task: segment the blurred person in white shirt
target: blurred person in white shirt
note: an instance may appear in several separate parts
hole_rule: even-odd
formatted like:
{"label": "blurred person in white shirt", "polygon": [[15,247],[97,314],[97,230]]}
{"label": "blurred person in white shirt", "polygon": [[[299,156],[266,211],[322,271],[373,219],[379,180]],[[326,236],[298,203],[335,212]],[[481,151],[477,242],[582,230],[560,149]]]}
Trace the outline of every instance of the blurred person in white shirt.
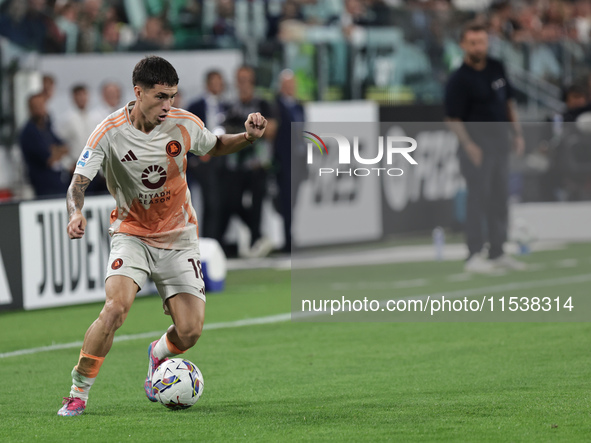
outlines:
{"label": "blurred person in white shirt", "polygon": [[116,82],[112,81],[107,81],[102,83],[100,92],[102,103],[98,106],[102,116],[103,115],[109,115],[121,108],[123,106],[122,101],[122,94],[120,85]]}
{"label": "blurred person in white shirt", "polygon": [[76,162],[85,145],[88,138],[102,119],[102,114],[90,109],[88,88],[82,84],[77,84],[72,87],[71,91],[72,95],[73,107],[65,116],[57,127],[57,131],[69,148],[69,154],[62,159],[63,166],[69,170],[73,170]]}

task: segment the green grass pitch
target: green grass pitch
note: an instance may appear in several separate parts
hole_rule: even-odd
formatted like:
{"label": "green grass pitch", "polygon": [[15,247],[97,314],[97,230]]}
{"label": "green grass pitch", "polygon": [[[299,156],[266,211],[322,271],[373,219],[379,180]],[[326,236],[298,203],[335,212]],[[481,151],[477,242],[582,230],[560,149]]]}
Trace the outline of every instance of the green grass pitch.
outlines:
{"label": "green grass pitch", "polygon": [[[93,388],[86,413],[79,417],[58,417],[56,413],[71,384],[70,373],[80,350],[75,347],[0,359],[0,441],[5,442],[246,441],[488,441],[591,441],[591,323],[480,323],[470,322],[436,323],[363,323],[283,322],[205,330],[197,346],[185,354],[204,372],[205,394],[194,407],[184,411],[170,411],[147,400],[142,389],[147,365],[147,347],[152,338],[133,339],[133,334],[164,331],[169,324],[158,297],[138,298],[118,336],[131,335],[131,339],[115,343]],[[360,280],[367,274],[372,281],[402,281],[420,277],[428,280],[424,286],[397,289],[397,296],[442,292],[513,282],[519,283],[590,274],[591,245],[578,244],[560,250],[535,253],[526,258],[535,270],[498,277],[474,277],[466,281],[449,281],[448,276],[462,271],[460,262],[396,264],[370,270],[356,269]],[[206,325],[268,316],[290,312],[291,272],[266,269],[230,272],[225,293],[208,295]],[[48,310],[0,314],[0,353],[78,341],[101,309],[100,303]],[[559,286],[522,288],[506,295],[548,295],[590,292],[590,284],[567,280]]]}

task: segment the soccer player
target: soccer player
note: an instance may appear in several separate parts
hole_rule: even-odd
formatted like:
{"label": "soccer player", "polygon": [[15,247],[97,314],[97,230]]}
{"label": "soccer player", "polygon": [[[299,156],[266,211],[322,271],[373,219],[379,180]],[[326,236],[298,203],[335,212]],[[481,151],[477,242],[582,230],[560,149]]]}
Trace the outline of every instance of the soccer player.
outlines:
{"label": "soccer player", "polygon": [[133,77],[135,100],[106,118],[91,135],[80,157],[67,194],[67,207],[69,215],[68,234],[71,239],[82,239],[87,221],[82,212],[85,191],[101,166],[106,179],[109,191],[116,200],[116,209],[112,212],[110,231],[112,242],[105,285],[106,302],[98,318],[87,330],[78,361],[72,372],[72,385],[69,397],[64,398],[63,406],[57,413],[62,416],[77,416],[83,412],[87,404],[89,391],[112,344],[115,331],[123,324],[137,292],[149,276],[154,281],[162,298],[165,313],[171,315],[173,323],[161,338],[148,346],[149,361],[148,372],[144,388],[149,401],[157,401],[152,393],[151,377],[154,370],[166,359],[183,353],[194,345],[201,334],[205,309],[205,293],[198,244],[198,226],[185,177],[187,153],[218,156],[236,152],[250,145],[263,135],[268,121],[259,113],[250,113],[245,123],[246,132],[214,136],[195,115],[172,106],[178,90],[178,76],[172,65],[161,57],[150,56],[141,60],[134,68]]}

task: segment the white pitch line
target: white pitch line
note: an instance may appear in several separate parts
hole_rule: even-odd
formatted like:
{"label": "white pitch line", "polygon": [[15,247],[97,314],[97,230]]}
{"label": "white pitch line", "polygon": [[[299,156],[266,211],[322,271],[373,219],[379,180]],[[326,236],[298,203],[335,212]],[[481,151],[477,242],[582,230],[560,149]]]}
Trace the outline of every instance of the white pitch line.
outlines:
{"label": "white pitch line", "polygon": [[348,283],[334,283],[330,286],[332,290],[340,291],[361,290],[373,290],[394,289],[398,289],[418,287],[428,285],[429,280],[421,278],[421,279],[394,281],[363,281]]}
{"label": "white pitch line", "polygon": [[[523,289],[530,289],[539,287],[558,286],[580,283],[591,282],[591,274],[581,274],[567,277],[543,280],[537,280],[504,284],[456,291],[444,292],[405,297],[406,300],[413,299],[442,298],[454,298],[512,291]],[[204,330],[226,329],[247,326],[284,322],[294,318],[303,318],[326,314],[325,312],[299,312],[294,314],[287,313],[228,322],[213,323],[204,325]],[[0,353],[0,359],[43,352],[66,349],[78,348],[82,346],[81,341],[18,350],[4,353]],[[114,341],[119,342],[147,338],[158,337],[162,335],[163,331],[150,332],[117,336]]]}
{"label": "white pitch line", "polygon": [[576,259],[564,259],[556,262],[556,266],[560,268],[570,268],[578,266],[578,260]]}
{"label": "white pitch line", "polygon": [[[553,286],[563,286],[573,284],[591,282],[591,274],[580,274],[570,276],[544,280],[535,280],[511,283],[460,290],[427,294],[409,296],[395,299],[396,300],[416,300],[441,299],[445,298],[449,299],[507,292]],[[291,314],[294,320],[323,315],[330,315],[330,311],[312,311],[310,312],[299,312]],[[391,299],[378,300],[381,306],[386,305]]]}
{"label": "white pitch line", "polygon": [[470,273],[460,273],[458,274],[452,274],[448,276],[447,276],[446,280],[452,282],[460,282],[467,281],[471,280],[473,275]]}
{"label": "white pitch line", "polygon": [[[286,313],[275,315],[241,320],[229,322],[222,322],[205,324],[203,329],[207,330],[226,329],[247,326],[283,322],[291,319],[291,313]],[[4,353],[0,353],[0,359],[5,358],[58,350],[77,348],[82,346],[82,341],[57,344],[33,348],[18,350]],[[156,337],[160,337],[163,333],[163,330],[143,333],[116,336],[114,339],[115,342],[119,342]]]}

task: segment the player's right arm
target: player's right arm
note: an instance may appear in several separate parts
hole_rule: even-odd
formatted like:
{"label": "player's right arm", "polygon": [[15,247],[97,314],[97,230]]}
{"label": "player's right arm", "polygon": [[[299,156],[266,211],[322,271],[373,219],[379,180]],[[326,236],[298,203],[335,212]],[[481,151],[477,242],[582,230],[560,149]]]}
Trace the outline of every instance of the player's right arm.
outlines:
{"label": "player's right arm", "polygon": [[82,208],[84,204],[84,196],[87,188],[91,181],[90,179],[80,174],[74,174],[67,192],[67,207],[69,218],[67,229],[68,234],[71,239],[80,239],[84,234],[87,222],[82,213]]}
{"label": "player's right arm", "polygon": [[85,192],[93,178],[95,177],[102,164],[105,157],[103,143],[107,143],[105,135],[106,131],[105,127],[107,123],[100,124],[91,135],[76,164],[76,168],[67,193],[66,201],[69,219],[67,230],[68,234],[71,239],[80,239],[84,234],[87,222],[82,213],[84,202]]}

